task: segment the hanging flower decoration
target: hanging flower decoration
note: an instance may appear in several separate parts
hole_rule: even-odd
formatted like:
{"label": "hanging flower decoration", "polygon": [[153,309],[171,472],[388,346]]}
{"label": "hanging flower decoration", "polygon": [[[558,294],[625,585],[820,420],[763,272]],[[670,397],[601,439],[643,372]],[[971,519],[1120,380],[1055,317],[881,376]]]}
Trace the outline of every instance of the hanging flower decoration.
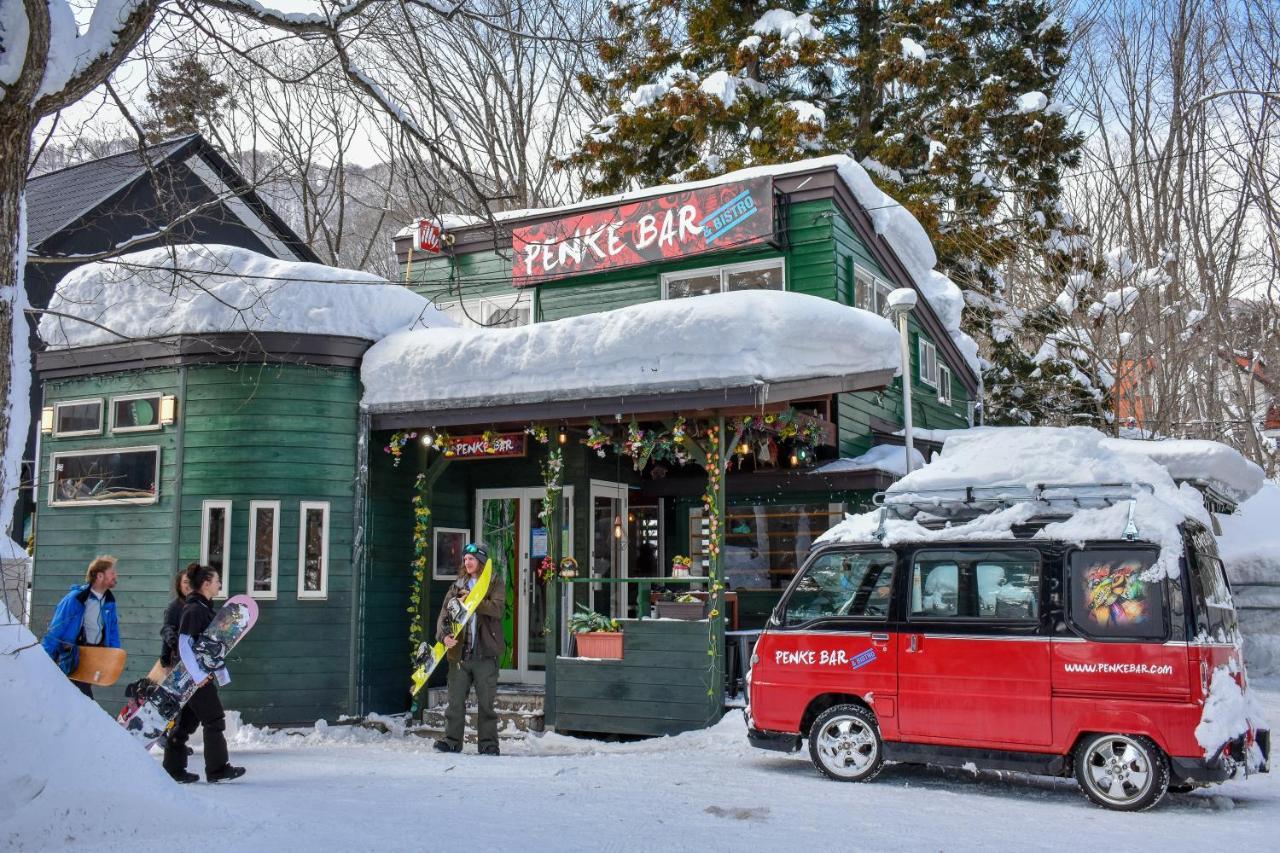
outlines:
{"label": "hanging flower decoration", "polygon": [[596,451],[598,456],[603,458],[606,454],[606,450],[614,445],[613,436],[602,427],[597,419],[592,419],[589,424],[585,442],[589,448]]}
{"label": "hanging flower decoration", "polygon": [[543,557],[538,572],[538,578],[540,582],[544,583],[548,582],[556,575],[557,571],[556,565],[549,555]]}
{"label": "hanging flower decoration", "polygon": [[[719,464],[706,465],[707,485],[702,497],[704,514],[708,525],[708,555],[713,561],[719,556],[719,532],[721,520],[719,515],[717,497],[719,493],[727,459],[721,459]],[[710,448],[718,448],[718,428],[711,425],[708,430]],[[719,456],[718,450],[708,454],[709,459]]]}
{"label": "hanging flower decoration", "polygon": [[396,431],[390,437],[388,443],[384,448],[384,453],[389,454],[392,458],[393,467],[398,467],[402,457],[404,446],[410,441],[418,437],[417,431]]}
{"label": "hanging flower decoration", "polygon": [[436,433],[432,446],[437,450],[443,452],[446,457],[452,457],[456,454],[452,451],[453,437],[446,431],[442,431]]}
{"label": "hanging flower decoration", "polygon": [[423,611],[424,592],[429,574],[431,511],[427,505],[427,489],[425,476],[419,473],[415,482],[415,493],[412,501],[414,518],[412,576],[408,612],[410,616],[409,638],[411,660],[419,647],[426,639]]}
{"label": "hanging flower decoration", "polygon": [[493,454],[497,452],[496,444],[501,439],[501,435],[497,430],[489,429],[482,433],[481,438],[484,444],[484,453],[489,454]]}
{"label": "hanging flower decoration", "polygon": [[542,424],[532,424],[525,431],[534,438],[538,443],[546,445],[549,441],[550,436],[548,427]]}

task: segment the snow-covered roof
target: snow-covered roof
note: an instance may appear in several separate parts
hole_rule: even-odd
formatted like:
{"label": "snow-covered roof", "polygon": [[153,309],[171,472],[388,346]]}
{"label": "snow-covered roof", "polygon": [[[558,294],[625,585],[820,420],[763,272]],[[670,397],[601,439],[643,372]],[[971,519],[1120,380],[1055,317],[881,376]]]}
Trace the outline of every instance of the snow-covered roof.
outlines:
{"label": "snow-covered roof", "polygon": [[1170,439],[1156,441],[1112,438],[1107,440],[1108,446],[1121,452],[1142,454],[1163,466],[1175,480],[1204,483],[1236,502],[1246,500],[1257,493],[1264,483],[1264,473],[1260,466],[1247,459],[1235,449],[1222,443],[1208,440]]}
{"label": "snow-covered roof", "polygon": [[[1109,484],[1144,484],[1151,489],[1134,491],[1134,518],[1140,538],[1162,546],[1155,570],[1175,575],[1181,550],[1180,523],[1189,518],[1210,524],[1200,494],[1188,485],[1177,486],[1166,469],[1143,453],[1126,452],[1101,433],[1089,428],[1016,427],[978,430],[951,436],[931,464],[904,477],[886,491],[887,503],[963,497],[966,487],[1008,487],[1012,493],[1044,484],[1098,486]],[[1013,539],[1013,526],[1048,512],[1048,505],[1028,500],[937,529],[922,526],[920,519],[884,518],[884,539],[875,536],[882,522],[879,510],[850,517],[823,535],[818,542],[852,543]],[[1128,500],[1113,505],[1075,510],[1068,519],[1046,525],[1035,537],[1068,542],[1122,538],[1128,522]],[[1056,504],[1052,509],[1061,513],[1063,504]]]}
{"label": "snow-covered roof", "polygon": [[364,403],[376,412],[472,409],[501,403],[505,405],[710,390],[871,373],[897,373],[897,333],[890,322],[871,313],[812,296],[774,291],[749,291],[646,303],[614,310],[514,328],[434,328],[399,331],[374,345],[363,359]]}
{"label": "snow-covered roof", "polygon": [[[877,233],[885,239],[906,268],[920,293],[926,298],[973,373],[980,376],[977,343],[959,328],[964,302],[960,289],[944,274],[934,269],[938,260],[927,234],[909,210],[877,187],[862,165],[846,155],[832,155],[782,164],[751,167],[700,181],[660,185],[593,199],[561,207],[504,211],[493,214],[493,222],[504,222],[565,214],[580,210],[608,207],[641,199],[766,177],[778,177],[833,168],[871,218]],[[478,227],[488,223],[485,219],[451,215],[455,228]],[[410,236],[414,231],[411,225],[396,236]]]}
{"label": "snow-covered roof", "polygon": [[215,244],[192,244],[146,250],[79,267],[60,281],[47,313],[40,321],[39,334],[50,348],[83,347],[165,336],[237,332],[280,332],[353,337],[375,342],[395,330],[415,325],[440,326],[454,325],[422,297],[403,287],[367,273],[315,264],[278,260],[242,248]]}
{"label": "snow-covered roof", "polygon": [[[810,471],[811,474],[830,474],[866,471],[878,471],[901,477],[906,474],[906,455],[904,446],[888,445],[877,445],[865,453],[855,457],[838,459],[824,464]],[[925,463],[924,457],[914,447],[912,451],[913,470],[924,467]]]}

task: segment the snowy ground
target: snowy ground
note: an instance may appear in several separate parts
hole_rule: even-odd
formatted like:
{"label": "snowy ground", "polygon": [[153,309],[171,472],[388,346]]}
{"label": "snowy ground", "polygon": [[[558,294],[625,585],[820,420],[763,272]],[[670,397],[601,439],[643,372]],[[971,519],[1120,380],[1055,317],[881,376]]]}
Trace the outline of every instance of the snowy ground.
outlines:
{"label": "snowy ground", "polygon": [[[890,767],[871,785],[838,784],[819,777],[805,757],[762,752],[747,747],[741,715],[735,711],[714,729],[673,738],[622,744],[575,740],[551,734],[505,745],[502,757],[434,754],[429,740],[323,725],[303,736],[241,727],[232,740],[232,760],[249,768],[245,779],[216,787],[201,783],[182,789],[195,809],[234,823],[238,849],[284,851],[432,849],[447,844],[475,850],[948,850],[1196,850],[1209,853],[1271,849],[1280,823],[1280,774],[1259,776],[1188,795],[1170,795],[1153,811],[1137,815],[1114,814],[1093,807],[1068,780],[914,767]],[[68,827],[63,838],[20,839],[14,850],[166,851],[204,849],[160,819],[150,828],[116,834],[106,830],[112,816],[103,814],[104,826]],[[1272,680],[1259,691],[1272,720],[1280,719],[1280,681]]]}

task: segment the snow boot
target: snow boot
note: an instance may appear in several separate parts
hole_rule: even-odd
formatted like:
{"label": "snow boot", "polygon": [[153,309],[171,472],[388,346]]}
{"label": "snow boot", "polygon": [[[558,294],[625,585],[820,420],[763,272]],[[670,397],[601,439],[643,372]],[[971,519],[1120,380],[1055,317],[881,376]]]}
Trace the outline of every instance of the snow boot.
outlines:
{"label": "snow boot", "polygon": [[480,755],[500,756],[500,751],[497,744],[485,744],[480,746],[478,751]]}
{"label": "snow boot", "polygon": [[227,763],[217,770],[206,772],[206,778],[208,782],[213,783],[233,780],[239,778],[245,774],[246,770],[242,767],[237,767]]}
{"label": "snow boot", "polygon": [[180,784],[189,784],[198,781],[199,777],[197,774],[182,770],[177,771],[169,771],[169,774],[174,781]]}
{"label": "snow boot", "polygon": [[454,746],[442,739],[434,742],[433,749],[438,752],[445,753],[457,753],[461,752],[461,746]]}

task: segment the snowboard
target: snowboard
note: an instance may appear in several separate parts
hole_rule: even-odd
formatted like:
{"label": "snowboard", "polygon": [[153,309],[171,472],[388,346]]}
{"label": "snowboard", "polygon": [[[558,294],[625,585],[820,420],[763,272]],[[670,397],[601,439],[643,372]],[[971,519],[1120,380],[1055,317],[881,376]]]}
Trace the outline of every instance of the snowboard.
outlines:
{"label": "snowboard", "polygon": [[[136,697],[142,701],[131,712],[128,706],[118,718],[125,728],[141,740],[148,749],[157,744],[174,724],[182,709],[199,687],[214,677],[213,673],[223,665],[226,656],[254,625],[258,615],[258,604],[248,595],[237,595],[227,600],[215,615],[209,626],[191,645],[194,660],[185,655],[161,683],[149,686],[142,684]],[[197,663],[207,674],[197,682],[190,665]]]}
{"label": "snowboard", "polygon": [[[462,601],[462,613],[452,620],[451,635],[456,638],[469,622],[478,606],[488,592],[493,569],[492,559],[488,559],[475,584]],[[416,696],[425,685],[434,670],[445,657],[447,651],[442,641],[437,641],[433,646],[422,642],[412,662],[417,666],[411,677],[412,682],[411,695]]]}
{"label": "snowboard", "polygon": [[97,646],[79,646],[77,668],[69,675],[69,679],[97,686],[111,686],[117,681],[125,666],[126,653],[123,649]]}

